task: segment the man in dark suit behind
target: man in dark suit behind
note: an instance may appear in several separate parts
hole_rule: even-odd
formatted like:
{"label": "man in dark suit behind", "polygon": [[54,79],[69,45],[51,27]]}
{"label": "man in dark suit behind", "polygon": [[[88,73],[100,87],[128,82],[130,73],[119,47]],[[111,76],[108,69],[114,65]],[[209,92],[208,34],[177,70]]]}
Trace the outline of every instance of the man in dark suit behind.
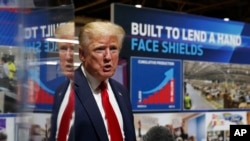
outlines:
{"label": "man in dark suit behind", "polygon": [[[119,56],[125,32],[121,26],[111,23],[111,22],[98,21],[96,22],[92,22],[87,24],[80,29],[79,38],[79,59],[81,60],[82,64],[76,69],[74,83],[75,81],[75,115],[74,130],[75,140],[80,141],[136,141],[133,113],[129,96],[127,89],[118,82],[111,78],[115,72],[118,64]],[[109,128],[102,103],[101,91],[99,87],[99,84],[106,81],[109,100],[114,110],[116,116],[119,122],[119,129],[121,130],[122,138],[121,140],[112,140],[109,130]]]}
{"label": "man in dark suit behind", "polygon": [[[53,106],[51,118],[51,125],[50,130],[49,141],[64,141],[62,140],[58,139],[59,129],[61,126],[65,126],[64,127],[69,125],[69,129],[71,131],[74,120],[74,112],[72,112],[72,116],[69,124],[65,123],[61,123],[63,115],[64,112],[68,104],[68,100],[73,87],[74,71],[74,50],[75,44],[71,42],[74,40],[75,34],[74,22],[68,22],[63,24],[62,24],[56,28],[55,35],[55,36],[58,40],[57,44],[60,63],[60,65],[62,72],[67,79],[64,83],[63,81],[62,84],[56,89],[54,97],[54,101]],[[67,131],[66,136],[67,137],[63,137],[65,141],[69,140],[73,140],[69,138],[72,138],[69,131]],[[75,105],[71,106],[74,110],[74,106]]]}

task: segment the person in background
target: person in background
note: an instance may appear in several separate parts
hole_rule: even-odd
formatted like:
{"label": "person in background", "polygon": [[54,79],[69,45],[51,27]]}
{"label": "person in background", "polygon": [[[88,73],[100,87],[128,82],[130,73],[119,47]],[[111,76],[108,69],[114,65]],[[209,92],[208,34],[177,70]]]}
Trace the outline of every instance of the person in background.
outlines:
{"label": "person in background", "polygon": [[74,22],[70,22],[62,24],[56,29],[55,33],[55,37],[60,40],[57,43],[58,50],[59,56],[59,60],[62,73],[68,78],[72,79],[73,81],[74,71],[74,54],[75,46],[76,46],[74,42],[75,38],[75,33]]}
{"label": "person in background", "polygon": [[192,102],[191,98],[187,92],[184,97],[184,108],[187,109],[191,109],[192,107]]}
{"label": "person in background", "polygon": [[7,139],[8,137],[6,133],[2,132],[0,132],[0,141],[7,141]]}
{"label": "person in background", "polygon": [[8,76],[9,80],[13,80],[16,72],[16,66],[13,59],[9,58],[8,63],[8,67],[9,71]]}
{"label": "person in background", "polygon": [[2,73],[1,74],[0,87],[3,87],[7,89],[9,88],[9,80],[8,76],[9,72],[7,61],[7,57],[3,56],[1,59],[2,67],[2,71],[1,69]]}
{"label": "person in background", "polygon": [[174,134],[174,130],[172,125],[170,124],[166,124],[165,127],[169,129],[172,134]]}
{"label": "person in background", "polygon": [[17,81],[16,78],[16,73],[17,69],[16,71],[16,66],[14,62],[14,58],[10,58],[12,57],[10,55],[8,58],[8,68],[9,72],[8,76],[9,80],[9,90],[13,92],[17,91],[16,90],[16,84],[17,86],[16,81]]}
{"label": "person in background", "polygon": [[141,126],[141,122],[142,121],[138,120],[138,137],[139,137],[143,136],[141,134],[141,128],[142,124]]}
{"label": "person in background", "polygon": [[9,72],[8,66],[7,63],[7,58],[3,56],[1,59],[2,67],[2,76],[0,77],[4,78],[8,78]]}
{"label": "person in background", "polygon": [[[118,65],[119,55],[122,48],[122,45],[125,34],[124,29],[120,26],[111,22],[105,21],[97,21],[88,23],[80,29],[79,38],[79,58],[82,64],[76,69],[74,83],[75,81],[75,120],[74,124],[75,136],[75,140],[80,141],[136,141],[133,112],[130,100],[130,96],[127,89],[117,81],[111,78],[114,74]],[[116,135],[119,135],[119,139],[113,139],[112,127],[118,119],[117,130]],[[112,116],[107,116],[106,104],[110,102],[111,106],[109,105],[110,109],[113,109],[115,114]],[[115,118],[111,122],[112,125],[109,124],[109,117]],[[108,97],[110,99],[104,99]]]}
{"label": "person in background", "polygon": [[196,141],[194,136],[190,136],[189,138],[188,136],[188,141]]}
{"label": "person in background", "polygon": [[186,133],[185,132],[183,128],[184,127],[177,127],[179,128],[175,128],[174,131],[174,136],[176,140],[178,140],[187,141],[188,137],[188,134]]}
{"label": "person in background", "polygon": [[[49,141],[63,141],[72,140],[71,138],[70,140],[70,135],[72,127],[74,120],[74,113],[72,112],[66,114],[70,115],[69,123],[67,123],[63,120],[64,114],[68,106],[73,109],[74,109],[74,104],[70,105],[68,101],[70,98],[71,92],[73,91],[74,67],[74,52],[75,44],[72,42],[75,38],[75,29],[74,22],[67,22],[69,23],[62,24],[56,28],[55,35],[55,37],[59,40],[57,43],[58,50],[59,56],[60,66],[63,74],[66,76],[67,80],[64,82],[56,89],[54,97],[54,101],[52,111],[50,132],[49,139]],[[61,134],[66,135],[59,138],[59,133],[60,127],[65,127],[69,126],[66,131]]]}
{"label": "person in background", "polygon": [[174,138],[174,136],[169,129],[163,126],[157,126],[159,125],[155,126],[154,126],[150,128],[142,138],[141,141],[175,141]]}

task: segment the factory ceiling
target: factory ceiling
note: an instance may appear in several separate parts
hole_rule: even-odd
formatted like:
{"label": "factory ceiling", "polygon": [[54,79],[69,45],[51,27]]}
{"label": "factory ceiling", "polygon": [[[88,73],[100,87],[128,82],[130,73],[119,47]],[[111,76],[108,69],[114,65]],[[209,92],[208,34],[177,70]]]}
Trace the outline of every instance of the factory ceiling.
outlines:
{"label": "factory ceiling", "polygon": [[250,22],[250,1],[246,0],[198,0],[200,1],[192,0],[75,0],[73,1],[75,9],[75,15],[76,23],[80,24],[84,24],[90,20],[101,19],[106,20],[110,20],[110,6],[113,2],[132,5],[138,4],[142,4],[143,7],[160,9],[163,10],[173,11],[198,15],[217,18],[223,18],[227,17],[231,19],[231,20],[245,22]]}

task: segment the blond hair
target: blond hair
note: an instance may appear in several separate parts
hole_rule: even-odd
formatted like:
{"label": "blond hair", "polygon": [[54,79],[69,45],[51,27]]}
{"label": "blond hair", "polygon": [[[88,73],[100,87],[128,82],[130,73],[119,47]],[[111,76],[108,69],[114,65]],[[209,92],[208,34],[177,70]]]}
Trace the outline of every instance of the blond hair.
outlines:
{"label": "blond hair", "polygon": [[75,26],[74,22],[66,22],[68,23],[63,23],[58,26],[55,31],[55,36],[56,38],[60,38],[66,36],[70,36],[74,37],[75,35]]}
{"label": "blond hair", "polygon": [[124,29],[120,26],[111,22],[107,21],[94,21],[96,22],[92,22],[88,23],[80,29],[79,38],[79,43],[81,47],[82,48],[88,46],[89,42],[90,44],[91,39],[96,39],[96,37],[101,36],[116,36],[118,39],[119,44],[121,49],[122,44],[125,34],[125,33]]}

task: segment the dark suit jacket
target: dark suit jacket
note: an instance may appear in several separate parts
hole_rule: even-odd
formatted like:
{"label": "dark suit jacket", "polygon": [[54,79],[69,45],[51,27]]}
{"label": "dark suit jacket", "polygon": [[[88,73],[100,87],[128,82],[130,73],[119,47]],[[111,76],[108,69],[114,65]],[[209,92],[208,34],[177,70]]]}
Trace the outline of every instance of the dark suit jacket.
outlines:
{"label": "dark suit jacket", "polygon": [[[75,116],[74,131],[75,141],[109,141],[108,138],[105,127],[102,117],[90,88],[88,82],[81,69],[79,66],[75,72],[75,105]],[[109,82],[114,93],[120,109],[123,119],[125,141],[136,141],[135,130],[134,125],[134,121],[131,104],[128,92],[126,88],[116,81],[111,78]]]}
{"label": "dark suit jacket", "polygon": [[[54,101],[52,110],[51,119],[51,127],[50,132],[49,141],[56,141],[56,136],[57,128],[56,130],[57,126],[57,123],[58,113],[62,102],[68,87],[68,86],[70,82],[68,78],[64,83],[63,83],[56,89],[54,97]],[[72,128],[69,136],[69,141],[73,141],[74,134],[73,130],[73,126]]]}

